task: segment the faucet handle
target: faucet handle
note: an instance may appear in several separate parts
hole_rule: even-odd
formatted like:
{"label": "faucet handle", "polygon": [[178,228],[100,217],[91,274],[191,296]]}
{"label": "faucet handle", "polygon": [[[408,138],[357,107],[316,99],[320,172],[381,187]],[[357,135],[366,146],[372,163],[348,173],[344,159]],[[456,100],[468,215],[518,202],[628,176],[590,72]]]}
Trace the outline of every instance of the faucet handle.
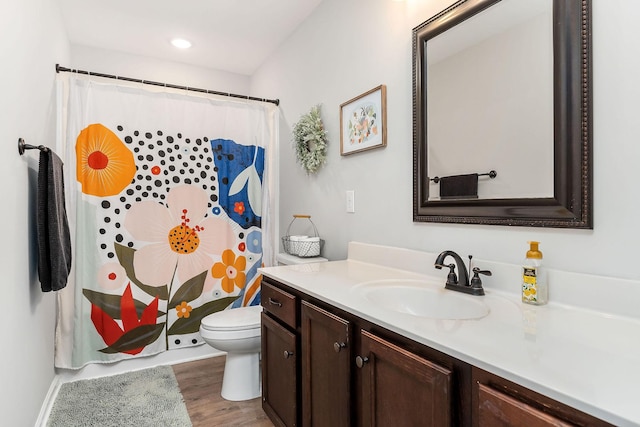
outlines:
{"label": "faucet handle", "polygon": [[456,264],[452,263],[451,264],[445,265],[441,265],[441,267],[448,267],[450,270],[447,276],[447,280],[446,284],[449,285],[457,285],[458,283],[458,279],[457,275],[455,271]]}
{"label": "faucet handle", "polygon": [[482,288],[482,282],[479,276],[480,274],[488,276],[492,275],[491,271],[487,270],[481,270],[477,267],[474,267],[473,270],[472,270],[474,274],[470,282],[470,286],[473,288]]}
{"label": "faucet handle", "polygon": [[488,276],[492,276],[492,272],[488,270],[481,270],[477,267],[474,267],[472,270],[474,274],[474,277],[479,275],[480,274]]}

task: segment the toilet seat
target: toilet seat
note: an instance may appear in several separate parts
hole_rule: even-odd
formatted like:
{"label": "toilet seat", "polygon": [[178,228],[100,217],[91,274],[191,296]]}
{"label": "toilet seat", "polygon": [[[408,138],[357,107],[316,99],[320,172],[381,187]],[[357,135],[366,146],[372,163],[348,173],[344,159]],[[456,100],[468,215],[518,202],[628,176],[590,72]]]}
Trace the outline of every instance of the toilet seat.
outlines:
{"label": "toilet seat", "polygon": [[262,307],[259,305],[255,306],[243,307],[225,310],[208,315],[201,320],[201,329],[206,331],[227,332],[253,330],[260,330],[261,322],[260,315],[262,311]]}

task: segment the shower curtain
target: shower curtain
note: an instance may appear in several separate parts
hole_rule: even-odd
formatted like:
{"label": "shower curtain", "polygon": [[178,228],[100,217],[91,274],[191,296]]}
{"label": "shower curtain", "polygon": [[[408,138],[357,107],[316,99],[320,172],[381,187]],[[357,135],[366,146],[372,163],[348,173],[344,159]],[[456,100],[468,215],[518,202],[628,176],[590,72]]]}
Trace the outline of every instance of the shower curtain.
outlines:
{"label": "shower curtain", "polygon": [[274,190],[272,172],[277,134],[277,108],[270,104],[207,96],[198,96],[179,91],[111,83],[81,76],[58,75],[59,127],[57,150],[65,162],[65,188],[72,239],[73,263],[68,286],[58,293],[58,317],[56,327],[55,366],[76,369],[90,363],[103,363],[158,353],[172,349],[204,344],[199,332],[200,319],[219,310],[260,304],[260,265],[274,265],[275,232],[271,218]]}

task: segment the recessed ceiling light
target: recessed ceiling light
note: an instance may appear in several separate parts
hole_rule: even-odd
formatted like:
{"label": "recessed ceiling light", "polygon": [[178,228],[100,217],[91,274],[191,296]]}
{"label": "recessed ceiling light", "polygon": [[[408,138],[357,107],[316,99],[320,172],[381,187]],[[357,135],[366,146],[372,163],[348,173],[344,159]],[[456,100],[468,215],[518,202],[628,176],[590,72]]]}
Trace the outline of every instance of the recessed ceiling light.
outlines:
{"label": "recessed ceiling light", "polygon": [[187,40],[178,38],[176,38],[171,40],[171,43],[174,47],[182,49],[186,49],[191,47],[192,43]]}

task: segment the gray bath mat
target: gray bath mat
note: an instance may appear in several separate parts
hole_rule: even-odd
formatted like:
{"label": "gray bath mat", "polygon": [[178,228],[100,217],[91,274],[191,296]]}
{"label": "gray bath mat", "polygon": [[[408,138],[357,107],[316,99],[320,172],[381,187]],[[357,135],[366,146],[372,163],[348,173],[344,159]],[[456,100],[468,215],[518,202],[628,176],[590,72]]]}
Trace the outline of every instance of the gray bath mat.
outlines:
{"label": "gray bath mat", "polygon": [[151,368],[112,376],[66,383],[61,386],[48,419],[47,426],[54,427],[88,427],[157,426],[188,427],[192,425],[175,376],[170,365]]}

